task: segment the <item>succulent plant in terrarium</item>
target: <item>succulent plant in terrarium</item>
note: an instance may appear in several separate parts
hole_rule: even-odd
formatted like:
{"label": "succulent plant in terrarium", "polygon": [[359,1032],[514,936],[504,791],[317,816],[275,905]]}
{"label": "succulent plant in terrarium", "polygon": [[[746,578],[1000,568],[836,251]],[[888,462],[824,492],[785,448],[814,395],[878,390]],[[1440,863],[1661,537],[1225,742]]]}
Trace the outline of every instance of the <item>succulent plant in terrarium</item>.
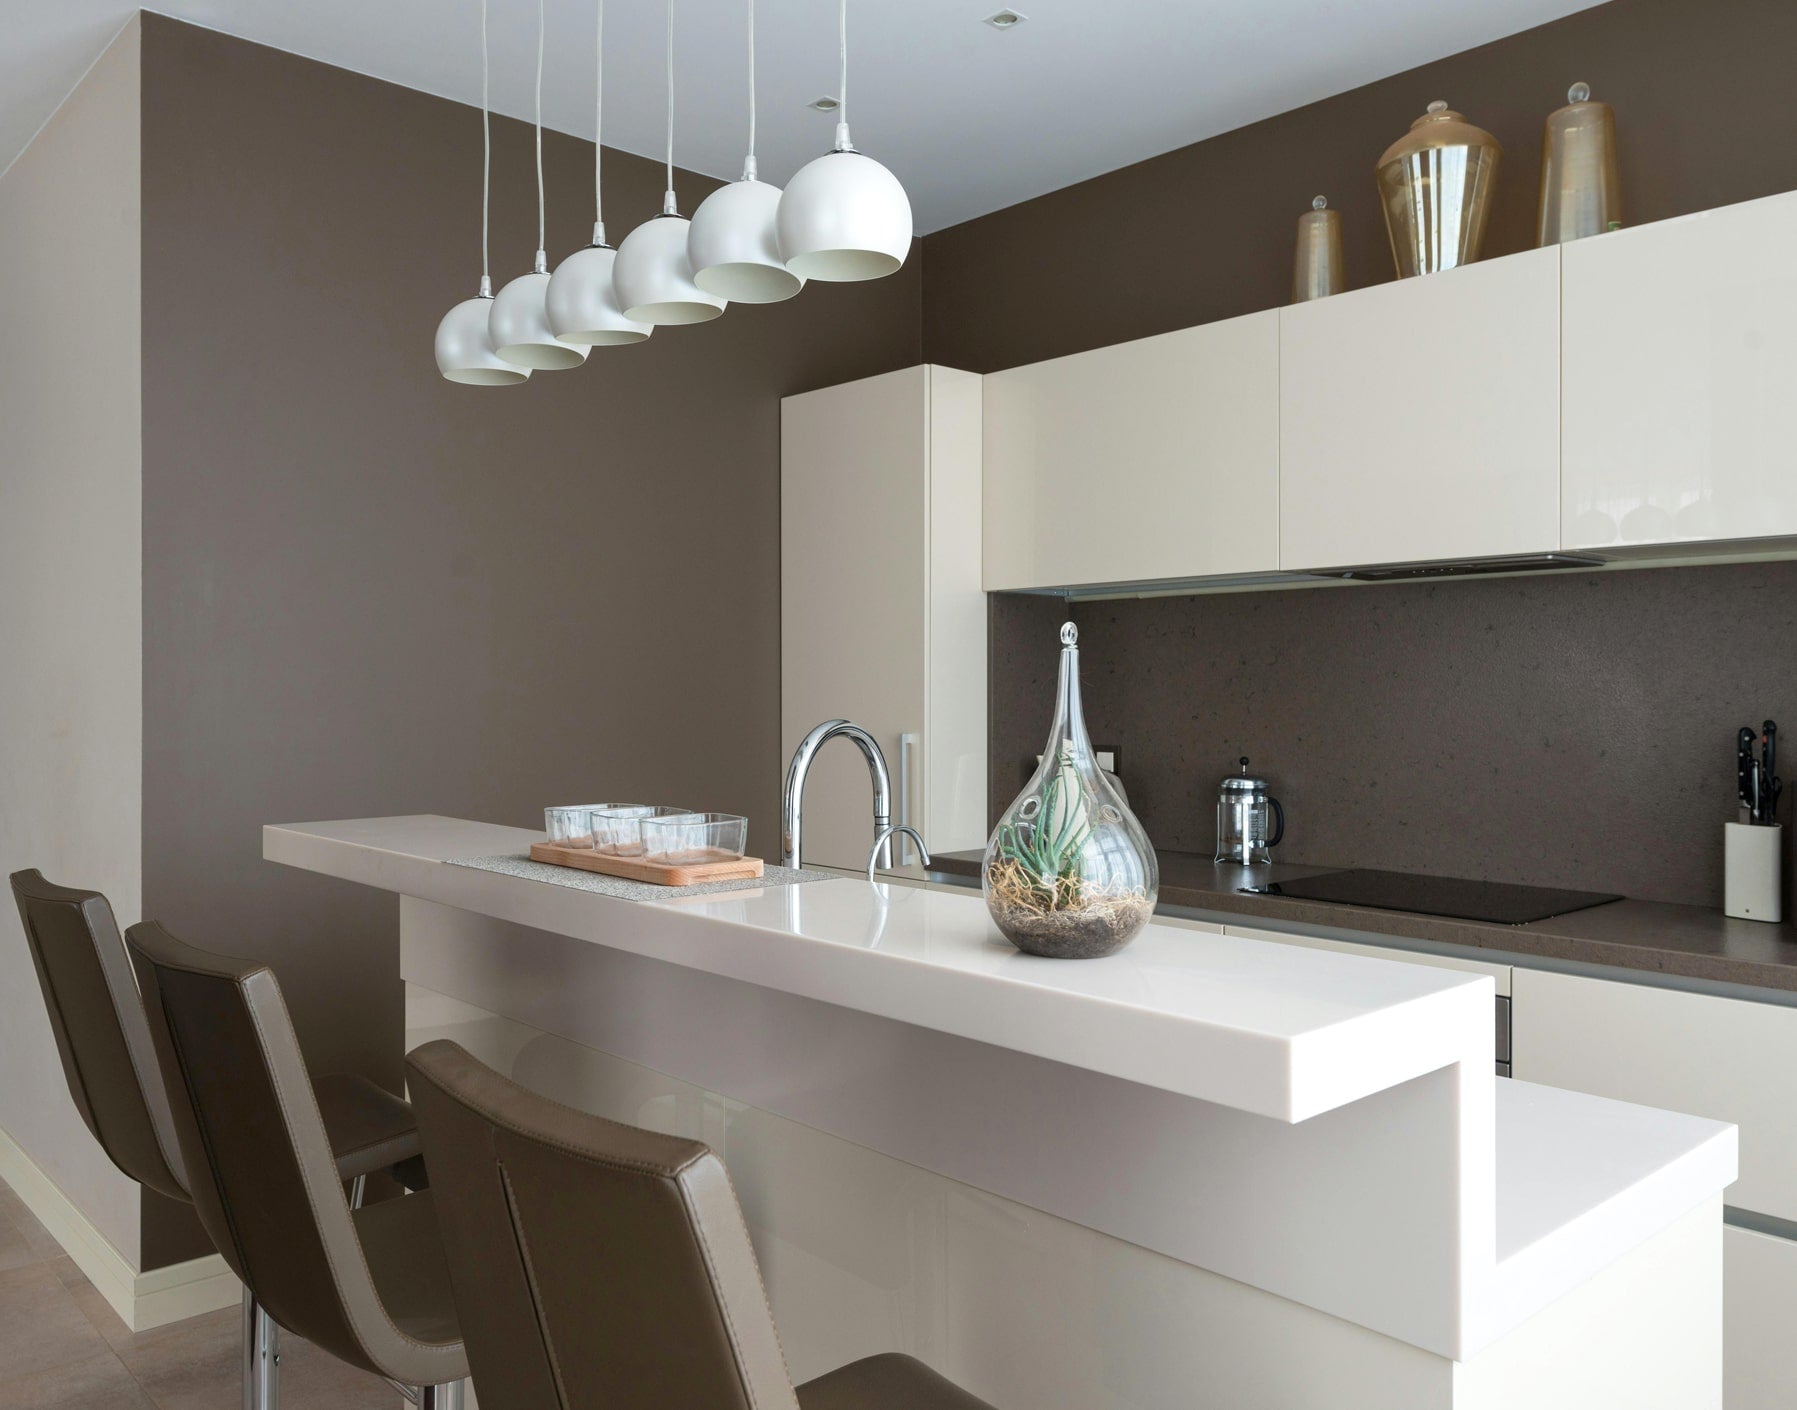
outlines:
{"label": "succulent plant in terrarium", "polygon": [[983,867],[983,891],[994,922],[1013,944],[1029,953],[1060,958],[1086,958],[1112,954],[1133,939],[1152,914],[1159,882],[1155,854],[1138,822],[1097,765],[1084,724],[1079,695],[1077,629],[1070,622],[1061,629],[1062,651],[1054,726],[1037,773],[1003,815],[988,844]]}

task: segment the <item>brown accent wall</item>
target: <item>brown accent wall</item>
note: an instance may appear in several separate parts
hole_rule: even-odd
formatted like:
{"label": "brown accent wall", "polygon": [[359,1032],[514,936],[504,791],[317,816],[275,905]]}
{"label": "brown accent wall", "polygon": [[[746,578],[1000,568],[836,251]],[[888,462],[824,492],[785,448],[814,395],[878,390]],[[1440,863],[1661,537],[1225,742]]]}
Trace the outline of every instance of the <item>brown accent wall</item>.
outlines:
{"label": "brown accent wall", "polygon": [[1342,212],[1349,287],[1387,281],[1394,273],[1372,173],[1378,156],[1438,96],[1497,136],[1505,150],[1486,253],[1512,253],[1533,245],[1543,119],[1581,78],[1616,108],[1626,221],[1636,224],[1797,188],[1797,141],[1792,141],[1788,57],[1797,51],[1797,6],[1786,0],[1613,0],[1577,14],[930,235],[925,240],[924,352],[927,360],[983,373],[1280,305],[1289,300],[1296,220],[1320,191]]}
{"label": "brown accent wall", "polygon": [[[450,302],[473,294],[479,271],[479,121],[474,109],[146,14],[143,81],[145,910],[194,942],[273,961],[316,1070],[359,1069],[399,1087],[401,1011],[394,898],[261,861],[262,823],[425,811],[537,826],[546,803],[665,797],[750,815],[755,848],[776,846],[779,780],[779,398],[918,362],[919,268],[867,286],[819,285],[788,306],[736,309],[709,327],[661,330],[639,348],[596,351],[587,367],[504,389],[453,387],[435,373],[431,335]],[[493,243],[496,283],[527,267],[535,242],[528,127],[495,120]],[[592,218],[589,144],[545,134],[552,259],[586,243]],[[658,210],[662,178],[651,162],[608,158],[608,217],[619,234]],[[168,1206],[144,1209],[145,1268],[204,1252],[197,1227]],[[681,193],[689,211],[713,184],[688,176]]]}

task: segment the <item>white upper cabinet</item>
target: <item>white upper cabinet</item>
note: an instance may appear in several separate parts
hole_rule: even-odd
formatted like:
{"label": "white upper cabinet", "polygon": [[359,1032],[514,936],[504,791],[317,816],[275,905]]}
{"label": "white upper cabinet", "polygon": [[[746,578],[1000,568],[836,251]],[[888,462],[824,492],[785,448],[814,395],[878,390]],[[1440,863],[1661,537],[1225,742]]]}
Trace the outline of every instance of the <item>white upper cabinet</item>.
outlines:
{"label": "white upper cabinet", "polygon": [[1797,368],[1797,192],[1587,239],[1564,246],[1564,542],[1571,549],[1797,534],[1797,445],[1788,414]]}
{"label": "white upper cabinet", "polygon": [[1541,552],[1560,547],[1560,250],[1539,250],[1300,304],[1280,311],[1280,568],[1294,570]]}
{"label": "white upper cabinet", "polygon": [[985,377],[985,587],[993,591],[1268,572],[1277,568],[1278,438],[1278,314],[1268,311],[996,373]]}
{"label": "white upper cabinet", "polygon": [[[809,729],[830,718],[850,718],[876,737],[892,775],[895,817],[918,827],[932,851],[983,847],[987,830],[986,602],[981,586],[981,377],[936,366],[922,366],[787,398],[782,403],[781,556],[781,768]],[[824,865],[862,869],[872,841],[872,794],[866,763],[852,743],[837,739],[819,754],[811,770],[803,811],[805,860]]]}

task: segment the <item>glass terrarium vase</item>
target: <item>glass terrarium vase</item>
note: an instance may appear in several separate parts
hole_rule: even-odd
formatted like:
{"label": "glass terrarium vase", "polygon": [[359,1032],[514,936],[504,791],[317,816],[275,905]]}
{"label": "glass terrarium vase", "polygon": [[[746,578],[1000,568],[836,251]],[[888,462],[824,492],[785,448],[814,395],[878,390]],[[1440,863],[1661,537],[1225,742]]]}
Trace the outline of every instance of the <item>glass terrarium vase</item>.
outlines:
{"label": "glass terrarium vase", "polygon": [[1070,622],[1061,629],[1062,648],[1054,721],[1041,764],[1026,787],[1005,812],[987,845],[982,871],[983,891],[992,918],[1006,938],[1024,952],[1054,958],[1089,958],[1113,954],[1133,939],[1152,915],[1158,888],[1158,865],[1145,832],[1098,766],[1083,719],[1078,672],[1077,628]]}

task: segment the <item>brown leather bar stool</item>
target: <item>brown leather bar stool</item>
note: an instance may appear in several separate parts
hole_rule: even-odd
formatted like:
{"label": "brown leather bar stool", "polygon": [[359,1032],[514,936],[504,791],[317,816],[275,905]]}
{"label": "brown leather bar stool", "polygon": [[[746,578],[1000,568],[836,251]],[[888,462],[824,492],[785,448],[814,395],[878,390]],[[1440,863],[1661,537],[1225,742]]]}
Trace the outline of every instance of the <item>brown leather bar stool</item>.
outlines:
{"label": "brown leather bar stool", "polygon": [[913,1358],[889,1353],[857,1361],[795,1389],[789,1378],[749,1236],[724,1165],[703,1143],[650,1132],[574,1111],[511,1082],[450,1041],[435,1041],[408,1056],[409,1081],[441,1216],[446,1253],[482,1410],[604,1410],[636,1406],[672,1410],[993,1410]]}
{"label": "brown leather bar stool", "polygon": [[267,965],[197,950],[150,922],[126,931],[197,1214],[223,1256],[279,1324],[346,1361],[406,1388],[421,1410],[459,1410],[468,1369],[430,1190],[352,1210],[345,1198],[322,1119],[277,980]]}
{"label": "brown leather bar stool", "polygon": [[[108,900],[97,891],[54,885],[33,869],[12,874],[10,881],[71,1095],[82,1119],[120,1172],[168,1198],[189,1204],[188,1180],[136,977]],[[415,1122],[409,1105],[358,1074],[334,1074],[315,1079],[314,1086],[340,1179],[352,1185],[352,1201],[359,1205],[366,1176],[396,1166],[406,1184],[424,1183]],[[244,1386],[246,1410],[273,1410],[278,1400],[278,1332],[246,1284],[244,1295]]]}

